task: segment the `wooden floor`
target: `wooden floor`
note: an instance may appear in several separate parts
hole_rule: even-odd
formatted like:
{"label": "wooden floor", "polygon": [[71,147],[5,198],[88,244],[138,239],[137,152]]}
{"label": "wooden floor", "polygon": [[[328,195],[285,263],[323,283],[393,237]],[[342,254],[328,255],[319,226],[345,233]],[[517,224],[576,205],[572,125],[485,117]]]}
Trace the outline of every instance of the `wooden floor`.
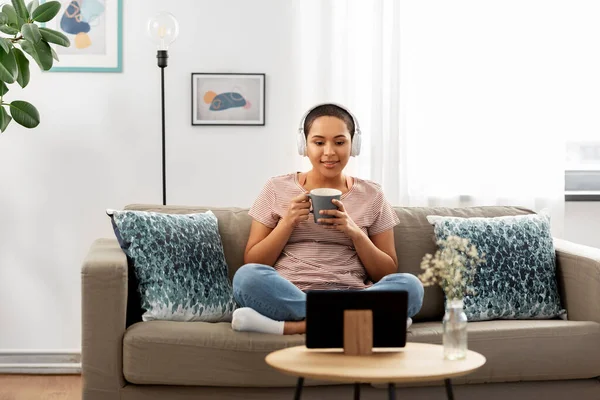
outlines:
{"label": "wooden floor", "polygon": [[81,375],[0,375],[0,400],[81,400]]}

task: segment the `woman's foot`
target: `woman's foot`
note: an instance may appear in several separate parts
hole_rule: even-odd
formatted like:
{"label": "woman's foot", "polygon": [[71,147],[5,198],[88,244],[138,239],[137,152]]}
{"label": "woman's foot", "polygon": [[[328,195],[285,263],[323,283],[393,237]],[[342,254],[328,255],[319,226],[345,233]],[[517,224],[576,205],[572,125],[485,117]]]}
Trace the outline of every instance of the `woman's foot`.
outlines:
{"label": "woman's foot", "polygon": [[284,324],[284,328],[283,335],[301,334],[305,334],[306,332],[306,322],[304,321],[286,321]]}
{"label": "woman's foot", "polygon": [[284,321],[276,321],[267,317],[248,307],[244,307],[235,310],[233,313],[232,322],[232,329],[236,331],[253,332],[276,334],[280,335],[284,334]]}

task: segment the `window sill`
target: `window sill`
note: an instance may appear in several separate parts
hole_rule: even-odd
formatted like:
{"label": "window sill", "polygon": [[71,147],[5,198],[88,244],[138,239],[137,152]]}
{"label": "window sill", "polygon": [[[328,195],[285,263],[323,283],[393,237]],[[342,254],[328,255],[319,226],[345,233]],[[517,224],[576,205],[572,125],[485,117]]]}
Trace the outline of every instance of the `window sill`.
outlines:
{"label": "window sill", "polygon": [[600,191],[565,191],[565,201],[570,202],[600,202]]}

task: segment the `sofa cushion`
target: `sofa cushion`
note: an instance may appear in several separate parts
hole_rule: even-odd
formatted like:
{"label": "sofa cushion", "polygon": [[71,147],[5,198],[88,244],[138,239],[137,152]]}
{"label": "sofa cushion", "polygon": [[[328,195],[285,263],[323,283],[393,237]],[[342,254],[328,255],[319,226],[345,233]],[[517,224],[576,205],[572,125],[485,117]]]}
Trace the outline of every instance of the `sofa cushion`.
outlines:
{"label": "sofa cushion", "polygon": [[[533,381],[594,378],[600,376],[600,349],[598,345],[600,338],[600,323],[586,321],[566,321],[559,319],[551,320],[501,320],[474,322],[468,324],[468,348],[486,356],[486,364],[478,370],[462,378],[459,382],[472,383],[523,381]],[[408,340],[416,342],[441,344],[443,329],[441,322],[419,323]]]}
{"label": "sofa cushion", "polygon": [[148,205],[146,204],[132,204],[125,207],[126,210],[150,211],[173,214],[181,214],[202,213],[210,210],[215,214],[218,220],[218,228],[221,238],[225,257],[228,267],[229,278],[232,279],[236,271],[244,264],[243,257],[249,234],[252,219],[248,214],[248,208],[224,207],[201,207]]}
{"label": "sofa cushion", "polygon": [[544,319],[553,318],[565,312],[561,307],[556,275],[555,251],[550,230],[550,216],[533,214],[529,215],[486,218],[468,218],[428,216],[428,220],[434,225],[436,240],[444,240],[450,236],[456,236],[467,239],[484,255],[486,262],[477,269],[469,293],[464,296],[465,312],[469,321],[477,321],[497,319]]}
{"label": "sofa cushion", "polygon": [[277,335],[232,331],[230,323],[215,323],[193,322],[152,321],[136,323],[127,329],[123,340],[123,361],[124,375],[127,381],[137,384],[160,384],[216,386],[295,386],[295,378],[284,376],[266,364],[265,358],[268,353],[283,348],[304,344],[304,335]]}
{"label": "sofa cushion", "polygon": [[[134,324],[125,333],[123,344],[123,373],[128,382],[136,384],[193,385],[210,386],[295,386],[295,378],[281,374],[267,365],[264,359],[269,352],[286,347],[304,344],[304,335],[292,335],[288,336],[234,332],[227,323],[152,321]],[[469,323],[469,348],[479,352],[487,358],[486,364],[477,372],[455,381],[476,383],[533,380],[574,379],[595,377],[600,375],[600,345],[600,324],[593,322],[579,322],[558,320],[528,321],[501,320]],[[410,330],[408,341],[440,344],[442,339],[442,326],[440,322],[414,323]]]}
{"label": "sofa cushion", "polygon": [[[492,217],[530,214],[535,213],[528,209],[518,207],[488,206],[480,207],[451,208],[435,207],[394,207],[401,222],[394,229],[395,246],[398,258],[399,272],[411,273],[416,276],[421,273],[420,264],[423,257],[427,253],[434,254],[437,248],[435,241],[434,229],[427,219],[428,215],[452,216],[465,218],[474,217]],[[438,285],[425,288],[423,305],[419,313],[412,319],[416,321],[431,320],[441,321],[444,313],[444,295]]]}
{"label": "sofa cushion", "polygon": [[129,210],[123,211],[109,211],[117,238],[121,247],[133,264],[138,281],[142,304],[144,309],[143,320],[204,321],[208,322],[229,321],[236,306],[224,256],[216,218],[212,212],[181,215]]}

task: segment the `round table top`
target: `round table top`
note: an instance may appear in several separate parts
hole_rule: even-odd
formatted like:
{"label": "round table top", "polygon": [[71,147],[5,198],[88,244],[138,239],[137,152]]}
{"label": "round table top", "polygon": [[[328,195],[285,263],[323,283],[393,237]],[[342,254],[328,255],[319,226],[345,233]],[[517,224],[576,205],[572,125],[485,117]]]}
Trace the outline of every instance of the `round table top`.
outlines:
{"label": "round table top", "polygon": [[466,359],[454,361],[444,360],[443,355],[443,346],[434,344],[414,343],[407,343],[405,348],[383,349],[374,349],[373,354],[364,356],[351,356],[343,354],[343,349],[308,349],[304,346],[291,347],[270,353],[266,358],[267,364],[283,373],[299,377],[340,382],[393,383],[442,380],[469,374],[485,364],[486,360],[484,356],[473,351],[468,351]]}

